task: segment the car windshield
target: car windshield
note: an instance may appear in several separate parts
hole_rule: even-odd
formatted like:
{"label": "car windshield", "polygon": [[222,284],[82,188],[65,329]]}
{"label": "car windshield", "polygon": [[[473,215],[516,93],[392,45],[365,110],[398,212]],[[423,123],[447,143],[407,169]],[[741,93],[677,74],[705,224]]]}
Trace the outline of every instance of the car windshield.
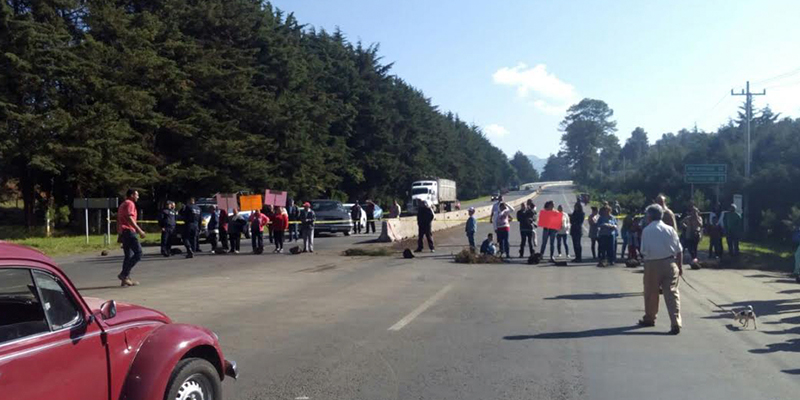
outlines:
{"label": "car windshield", "polygon": [[342,208],[341,203],[333,201],[323,201],[319,202],[315,202],[311,203],[312,209],[315,211],[331,211],[338,210]]}
{"label": "car windshield", "polygon": [[412,195],[426,194],[429,193],[429,189],[427,188],[415,188],[413,189],[412,190]]}

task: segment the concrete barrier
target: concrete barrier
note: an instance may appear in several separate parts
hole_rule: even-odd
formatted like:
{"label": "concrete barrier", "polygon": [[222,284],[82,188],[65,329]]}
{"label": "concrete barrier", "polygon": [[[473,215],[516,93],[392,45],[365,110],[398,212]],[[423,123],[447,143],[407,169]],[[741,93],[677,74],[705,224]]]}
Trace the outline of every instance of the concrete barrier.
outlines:
{"label": "concrete barrier", "polygon": [[[378,240],[384,242],[392,242],[399,241],[418,236],[418,229],[416,216],[383,220],[382,225],[382,233]],[[469,216],[467,209],[444,213],[436,214],[432,226],[432,231],[434,232],[465,224]],[[546,187],[572,184],[571,180],[563,182],[548,182],[537,184],[534,190],[529,194],[514,200],[505,202],[514,208],[520,204],[536,197]],[[493,205],[489,205],[475,208],[475,217],[479,219],[489,217],[491,213]]]}

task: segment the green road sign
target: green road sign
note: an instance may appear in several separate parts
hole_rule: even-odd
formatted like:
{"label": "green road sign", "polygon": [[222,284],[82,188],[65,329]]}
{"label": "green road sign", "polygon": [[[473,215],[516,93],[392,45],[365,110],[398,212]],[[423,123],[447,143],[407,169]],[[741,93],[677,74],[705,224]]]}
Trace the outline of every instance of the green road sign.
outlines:
{"label": "green road sign", "polygon": [[685,182],[688,184],[719,184],[726,183],[727,179],[727,164],[685,164]]}

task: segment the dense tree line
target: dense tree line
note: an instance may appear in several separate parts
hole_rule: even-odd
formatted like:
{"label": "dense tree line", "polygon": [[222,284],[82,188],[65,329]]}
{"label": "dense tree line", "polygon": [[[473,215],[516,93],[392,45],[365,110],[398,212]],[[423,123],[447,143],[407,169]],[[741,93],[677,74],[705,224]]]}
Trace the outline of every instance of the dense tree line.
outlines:
{"label": "dense tree line", "polygon": [[726,164],[728,168],[727,182],[719,187],[719,199],[723,207],[730,205],[734,194],[744,194],[749,200],[749,221],[752,231],[763,237],[787,238],[792,226],[800,225],[800,153],[800,119],[783,118],[768,107],[756,110],[751,121],[752,173],[748,180],[744,175],[746,117],[743,111],[713,132],[694,129],[664,134],[651,145],[645,130],[638,126],[621,149],[614,133],[616,125],[611,108],[600,100],[585,99],[570,109],[562,124],[562,154],[551,156],[542,178],[549,179],[549,165],[562,161],[578,182],[610,197],[620,198],[628,208],[639,209],[659,193],[667,193],[675,210],[682,213],[692,202],[706,212],[715,207],[717,185],[696,185],[694,194],[684,179],[684,165],[689,164]]}
{"label": "dense tree line", "polygon": [[286,190],[298,198],[326,197],[357,199],[372,198],[382,202],[404,198],[412,180],[436,175],[458,181],[460,198],[475,197],[518,180],[504,152],[491,145],[478,128],[449,113],[440,112],[423,93],[391,73],[391,64],[382,62],[378,47],[349,42],[343,33],[311,30],[262,0],[123,0],[2,0],[0,10],[0,187],[15,186],[22,193],[29,225],[44,204],[70,204],[73,197],[115,196],[128,187],[139,188],[152,205],[169,198],[237,191]]}

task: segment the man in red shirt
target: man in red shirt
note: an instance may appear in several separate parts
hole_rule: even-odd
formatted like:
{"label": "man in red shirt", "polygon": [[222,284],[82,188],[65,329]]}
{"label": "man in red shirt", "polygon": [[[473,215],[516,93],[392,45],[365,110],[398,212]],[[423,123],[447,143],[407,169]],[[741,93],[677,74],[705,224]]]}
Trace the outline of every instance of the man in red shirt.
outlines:
{"label": "man in red shirt", "polygon": [[126,194],[126,200],[120,205],[117,215],[117,227],[119,238],[123,248],[124,256],[122,271],[118,276],[121,281],[121,287],[135,286],[139,283],[130,279],[130,273],[133,268],[140,260],[142,256],[142,247],[137,237],[137,233],[141,239],[145,239],[145,232],[137,225],[137,212],[135,204],[139,197],[138,191],[129,188]]}

